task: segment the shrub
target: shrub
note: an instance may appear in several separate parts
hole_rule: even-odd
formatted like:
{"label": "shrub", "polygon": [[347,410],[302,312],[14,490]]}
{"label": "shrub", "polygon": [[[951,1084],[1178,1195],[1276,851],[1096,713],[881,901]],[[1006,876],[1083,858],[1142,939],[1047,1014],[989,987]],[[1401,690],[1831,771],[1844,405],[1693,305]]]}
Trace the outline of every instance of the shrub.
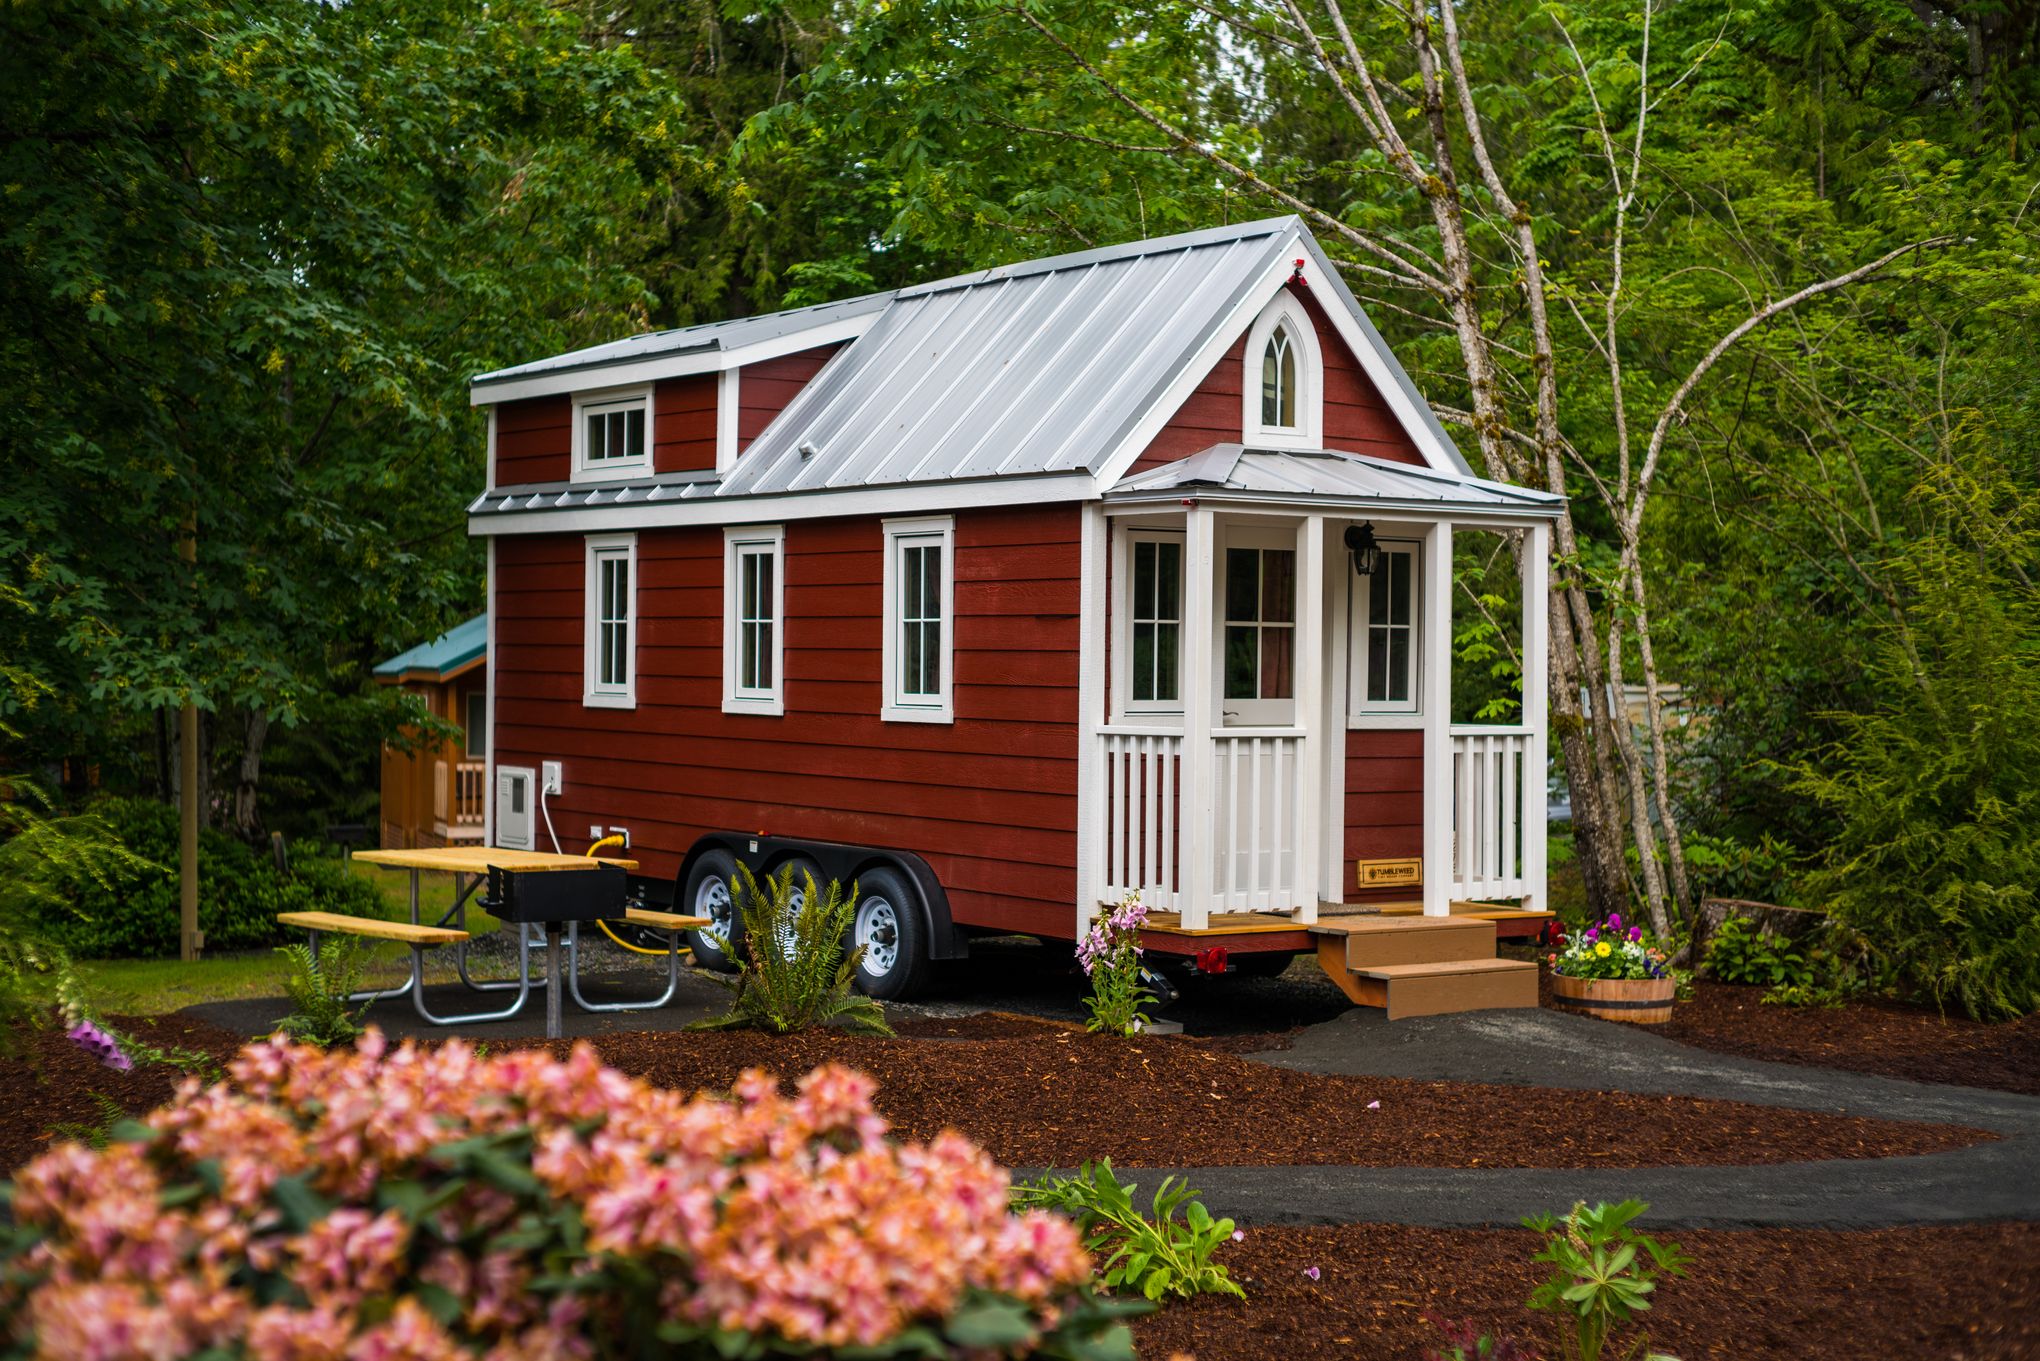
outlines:
{"label": "shrub", "polygon": [[1115,909],[1097,919],[1088,933],[1077,945],[1077,960],[1090,981],[1090,991],[1085,1000],[1089,1031],[1129,1036],[1139,1033],[1151,1023],[1142,1008],[1155,999],[1143,981],[1140,933],[1148,913],[1137,892],[1129,894]]}
{"label": "shrub", "polygon": [[1214,1293],[1246,1297],[1226,1268],[1213,1260],[1216,1251],[1233,1236],[1234,1220],[1213,1217],[1198,1198],[1199,1192],[1166,1176],[1153,1197],[1151,1216],[1142,1215],[1131,1199],[1138,1185],[1118,1182],[1109,1158],[1085,1164],[1074,1177],[1047,1176],[1014,1187],[1015,1206],[1059,1211],[1075,1221],[1089,1252],[1106,1255],[1099,1275],[1109,1289],[1134,1291],[1149,1300]]}
{"label": "shrub", "polygon": [[[174,956],[179,948],[178,820],[175,808],[148,799],[107,799],[95,804],[91,812],[133,854],[104,879],[74,882],[63,903],[44,905],[39,919],[56,941],[81,958]],[[291,873],[279,877],[271,858],[213,829],[201,829],[199,865],[200,921],[209,950],[258,949],[281,944],[295,934],[274,921],[280,911],[320,910],[367,916],[385,916],[383,897],[373,883],[349,873],[339,860],[304,854],[294,855]]]}
{"label": "shrub", "polygon": [[529,1049],[481,1060],[462,1042],[390,1052],[374,1030],[354,1050],[326,1052],[273,1039],[248,1046],[231,1065],[232,1082],[204,1090],[194,1083],[143,1123],[120,1126],[105,1151],[64,1144],[24,1168],[11,1190],[12,1227],[0,1241],[0,1332],[35,1354],[313,1361],[342,1358],[752,1358],[839,1354],[1132,1357],[1120,1306],[1090,1293],[1088,1259],[1072,1226],[1051,1214],[1009,1212],[1007,1177],[978,1147],[950,1131],[925,1144],[895,1144],[872,1106],[870,1079],[835,1066],[810,1073],[790,1100],[764,1072],[745,1072],[730,1098],[679,1095],[605,1068],[586,1044],[563,1060]]}
{"label": "shrub", "polygon": [[[1579,1361],[1598,1361],[1612,1339],[1651,1307],[1650,1297],[1662,1275],[1683,1276],[1688,1259],[1675,1244],[1662,1244],[1629,1228],[1649,1208],[1643,1202],[1629,1200],[1613,1205],[1603,1203],[1590,1210],[1580,1202],[1561,1220],[1548,1215],[1526,1218],[1524,1225],[1545,1235],[1545,1244],[1532,1260],[1552,1264],[1552,1274],[1526,1300],[1531,1309],[1557,1313],[1566,1320],[1561,1332],[1561,1354]],[[1615,1354],[1624,1358],[1640,1355],[1647,1361],[1661,1361],[1640,1334]]]}
{"label": "shrub", "polygon": [[[892,1035],[879,1001],[853,992],[856,969],[862,958],[862,946],[843,952],[855,918],[857,891],[854,883],[846,895],[835,880],[821,893],[811,875],[804,874],[804,892],[795,907],[791,861],[762,883],[739,861],[735,888],[748,952],[735,978],[710,977],[733,992],[731,1009],[726,1015],[695,1024],[698,1029],[761,1029],[779,1035],[837,1021],[853,1033]],[[703,933],[726,957],[737,957],[730,943],[711,931]]]}
{"label": "shrub", "polygon": [[1795,944],[1772,932],[1760,929],[1752,919],[1741,916],[1728,916],[1707,943],[1706,964],[1717,979],[1725,983],[1771,987],[1813,983],[1813,968],[1806,955]]}
{"label": "shrub", "polygon": [[352,1041],[364,1032],[360,1022],[372,1000],[350,1005],[349,996],[360,990],[373,950],[364,939],[329,935],[316,955],[306,944],[294,943],[277,949],[290,964],[284,987],[295,1010],[277,1022],[277,1030],[294,1039],[322,1049]]}

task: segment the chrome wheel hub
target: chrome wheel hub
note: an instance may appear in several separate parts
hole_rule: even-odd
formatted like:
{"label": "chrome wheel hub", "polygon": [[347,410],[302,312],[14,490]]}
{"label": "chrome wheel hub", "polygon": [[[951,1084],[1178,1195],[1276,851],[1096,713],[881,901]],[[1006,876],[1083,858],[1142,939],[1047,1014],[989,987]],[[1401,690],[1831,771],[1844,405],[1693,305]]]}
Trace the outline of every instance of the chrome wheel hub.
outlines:
{"label": "chrome wheel hub", "polygon": [[899,962],[899,925],[896,910],[887,899],[868,897],[859,906],[855,920],[854,943],[864,948],[863,967],[869,973],[880,978],[890,974]]}

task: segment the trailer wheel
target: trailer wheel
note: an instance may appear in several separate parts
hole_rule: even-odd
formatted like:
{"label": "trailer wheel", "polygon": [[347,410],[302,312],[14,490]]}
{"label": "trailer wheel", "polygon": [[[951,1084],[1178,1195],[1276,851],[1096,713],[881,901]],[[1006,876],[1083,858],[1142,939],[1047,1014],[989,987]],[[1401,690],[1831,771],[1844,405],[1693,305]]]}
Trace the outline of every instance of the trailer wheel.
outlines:
{"label": "trailer wheel", "polygon": [[[735,902],[735,861],[727,851],[713,848],[699,856],[691,869],[684,891],[684,912],[710,918],[714,932],[726,941],[735,955],[740,957],[744,948],[743,924]],[[717,947],[700,929],[687,932],[689,946],[701,965],[717,972],[734,973],[739,966],[739,959]]]}
{"label": "trailer wheel", "polygon": [[925,981],[930,966],[927,933],[917,895],[901,874],[891,868],[877,867],[860,876],[860,894],[847,948],[864,947],[856,972],[856,985],[861,992],[883,1001],[903,1000],[918,991]]}

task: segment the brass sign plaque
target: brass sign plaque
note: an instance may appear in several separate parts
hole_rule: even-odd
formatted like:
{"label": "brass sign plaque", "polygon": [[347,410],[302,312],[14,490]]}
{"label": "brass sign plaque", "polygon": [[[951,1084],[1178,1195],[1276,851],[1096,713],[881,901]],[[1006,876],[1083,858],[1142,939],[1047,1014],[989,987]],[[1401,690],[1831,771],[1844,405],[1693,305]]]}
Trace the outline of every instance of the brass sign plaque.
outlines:
{"label": "brass sign plaque", "polygon": [[1358,885],[1361,889],[1372,888],[1421,886],[1423,880],[1422,860],[1418,858],[1363,860],[1357,861]]}

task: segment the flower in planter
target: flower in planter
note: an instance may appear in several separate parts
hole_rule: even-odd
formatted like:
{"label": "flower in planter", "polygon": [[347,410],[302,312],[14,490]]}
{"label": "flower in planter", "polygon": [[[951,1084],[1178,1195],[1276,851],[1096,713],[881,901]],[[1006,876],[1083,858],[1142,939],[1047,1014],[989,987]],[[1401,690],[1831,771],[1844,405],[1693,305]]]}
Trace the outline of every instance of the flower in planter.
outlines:
{"label": "flower in planter", "polygon": [[1668,971],[1667,957],[1640,925],[1623,926],[1620,914],[1611,914],[1605,921],[1590,927],[1545,956],[1554,975],[1591,980],[1638,980],[1666,978]]}

